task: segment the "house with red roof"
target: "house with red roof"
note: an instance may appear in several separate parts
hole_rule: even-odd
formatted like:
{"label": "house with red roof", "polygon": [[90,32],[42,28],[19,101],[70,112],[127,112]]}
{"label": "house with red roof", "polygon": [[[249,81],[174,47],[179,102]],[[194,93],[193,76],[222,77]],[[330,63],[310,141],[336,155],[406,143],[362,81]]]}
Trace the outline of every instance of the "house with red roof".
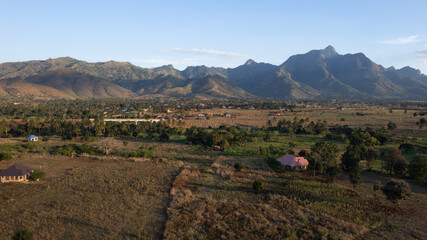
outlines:
{"label": "house with red roof", "polygon": [[277,159],[275,159],[283,165],[290,169],[301,170],[306,170],[309,164],[308,160],[303,157],[297,157],[293,155],[286,155],[282,157]]}
{"label": "house with red roof", "polygon": [[33,171],[33,169],[29,167],[19,164],[15,164],[0,173],[0,182],[2,183],[15,182],[23,182],[28,181],[30,176]]}

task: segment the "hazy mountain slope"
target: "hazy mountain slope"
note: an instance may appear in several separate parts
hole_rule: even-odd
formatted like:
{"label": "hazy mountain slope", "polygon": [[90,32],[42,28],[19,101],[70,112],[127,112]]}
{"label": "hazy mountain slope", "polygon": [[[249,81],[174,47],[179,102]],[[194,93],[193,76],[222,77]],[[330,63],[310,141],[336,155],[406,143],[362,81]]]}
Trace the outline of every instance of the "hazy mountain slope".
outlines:
{"label": "hazy mountain slope", "polygon": [[[404,79],[401,76],[388,73],[387,69],[373,62],[362,53],[341,55],[337,53],[331,46],[321,50],[314,50],[307,53],[293,56],[281,65],[281,68],[290,73],[293,80],[307,84],[313,88],[322,92],[322,97],[348,97],[356,99],[361,98],[422,98],[424,94],[427,94],[427,87],[419,82],[415,82],[408,78]],[[413,92],[415,86],[420,87],[417,91]]]}
{"label": "hazy mountain slope", "polygon": [[279,70],[278,66],[270,64],[264,63],[257,63],[249,58],[245,64],[234,68],[227,69],[228,80],[233,83],[245,90],[249,92],[254,93],[258,92],[256,88],[261,82],[264,78],[274,73]]}
{"label": "hazy mountain slope", "polygon": [[252,93],[256,95],[270,98],[287,99],[313,99],[320,95],[320,92],[314,89],[309,86],[302,83],[298,83],[291,78],[290,74],[282,70],[264,77],[261,81],[256,83]]}
{"label": "hazy mountain slope", "polygon": [[15,78],[10,78],[6,79],[0,79],[0,96],[5,97],[22,97],[43,98],[73,98],[63,92],[51,87],[27,82],[23,79]]}
{"label": "hazy mountain slope", "polygon": [[408,66],[407,66],[400,69],[397,69],[397,70],[393,67],[386,69],[390,72],[394,72],[402,76],[414,79],[419,81],[425,84],[427,84],[427,75],[422,74],[420,70],[412,68]]}
{"label": "hazy mountain slope", "polygon": [[135,97],[136,95],[132,92],[113,83],[87,74],[80,73],[72,69],[62,67],[58,67],[34,76],[27,78],[26,81],[40,85],[52,87],[66,94],[70,97],[77,98],[126,98]]}
{"label": "hazy mountain slope", "polygon": [[193,97],[216,98],[254,98],[255,96],[248,93],[238,87],[233,85],[220,76],[216,75],[214,76],[209,76],[193,79],[181,79],[171,78],[157,79],[156,81],[148,82],[142,82],[138,94],[142,95],[152,94],[175,97]]}
{"label": "hazy mountain slope", "polygon": [[201,66],[190,66],[185,69],[181,73],[184,78],[191,79],[200,78],[208,76],[213,76],[217,75],[222,77],[225,78],[227,77],[227,71],[225,68],[215,67],[207,67],[203,65]]}

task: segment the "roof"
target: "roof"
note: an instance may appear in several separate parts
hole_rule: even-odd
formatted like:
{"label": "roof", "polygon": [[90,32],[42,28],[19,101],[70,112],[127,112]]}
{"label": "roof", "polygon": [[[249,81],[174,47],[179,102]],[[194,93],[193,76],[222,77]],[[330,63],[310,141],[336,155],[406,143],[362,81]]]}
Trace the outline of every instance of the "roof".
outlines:
{"label": "roof", "polygon": [[0,176],[22,176],[27,174],[33,170],[32,168],[19,164],[15,164],[0,173]]}
{"label": "roof", "polygon": [[27,139],[38,138],[38,137],[34,135],[31,135],[27,137]]}
{"label": "roof", "polygon": [[275,159],[283,165],[294,167],[302,166],[306,166],[309,165],[308,160],[303,157],[297,157],[293,155],[286,155],[282,157],[277,159]]}

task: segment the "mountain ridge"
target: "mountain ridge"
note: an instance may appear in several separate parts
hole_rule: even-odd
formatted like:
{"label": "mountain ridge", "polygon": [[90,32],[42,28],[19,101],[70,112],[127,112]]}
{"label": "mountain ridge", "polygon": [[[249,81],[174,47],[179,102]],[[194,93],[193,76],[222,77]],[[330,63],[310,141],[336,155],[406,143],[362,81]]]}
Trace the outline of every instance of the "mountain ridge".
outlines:
{"label": "mountain ridge", "polygon": [[[262,97],[284,99],[422,99],[427,99],[427,77],[418,70],[407,66],[398,70],[393,67],[385,68],[371,60],[362,53],[340,55],[332,46],[328,46],[324,49],[312,50],[306,53],[291,56],[280,65],[259,62],[249,59],[243,64],[234,68],[211,67],[201,66],[189,66],[182,71],[174,68],[171,64],[153,68],[143,68],[128,62],[111,61],[90,63],[69,57],[21,62],[0,63],[0,80],[4,82],[0,87],[0,95],[7,96],[20,96],[29,92],[6,91],[12,85],[19,90],[18,84],[23,84],[28,89],[30,85],[41,93],[39,97],[53,96],[69,98],[89,98],[112,97],[124,98],[153,95],[167,97],[246,98]],[[39,91],[45,92],[50,94],[43,94]],[[38,95],[36,90],[33,94]]]}

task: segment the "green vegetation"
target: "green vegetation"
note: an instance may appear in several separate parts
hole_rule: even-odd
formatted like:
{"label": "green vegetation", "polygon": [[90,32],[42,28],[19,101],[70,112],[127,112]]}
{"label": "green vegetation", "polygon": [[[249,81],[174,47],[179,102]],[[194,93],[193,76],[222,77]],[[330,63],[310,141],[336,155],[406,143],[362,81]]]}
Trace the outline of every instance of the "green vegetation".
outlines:
{"label": "green vegetation", "polygon": [[411,195],[411,191],[408,183],[402,180],[392,180],[388,182],[381,189],[383,192],[387,197],[387,199],[391,201],[396,204],[407,198]]}
{"label": "green vegetation", "polygon": [[37,170],[34,170],[31,174],[29,178],[31,182],[32,181],[36,181],[44,179],[46,174],[45,173],[45,172]]}
{"label": "green vegetation", "polygon": [[252,187],[253,185],[253,190],[257,193],[261,193],[262,189],[263,191],[265,187],[264,184],[264,182],[260,181],[256,180],[258,181],[254,181]]}
{"label": "green vegetation", "polygon": [[235,162],[234,167],[237,172],[239,172],[246,167],[241,163],[236,163]]}
{"label": "green vegetation", "polygon": [[0,152],[0,161],[10,161],[12,159],[12,155],[10,153]]}
{"label": "green vegetation", "polygon": [[414,159],[414,160],[410,162],[408,169],[409,176],[413,179],[419,181],[427,181],[427,155],[417,155]]}

